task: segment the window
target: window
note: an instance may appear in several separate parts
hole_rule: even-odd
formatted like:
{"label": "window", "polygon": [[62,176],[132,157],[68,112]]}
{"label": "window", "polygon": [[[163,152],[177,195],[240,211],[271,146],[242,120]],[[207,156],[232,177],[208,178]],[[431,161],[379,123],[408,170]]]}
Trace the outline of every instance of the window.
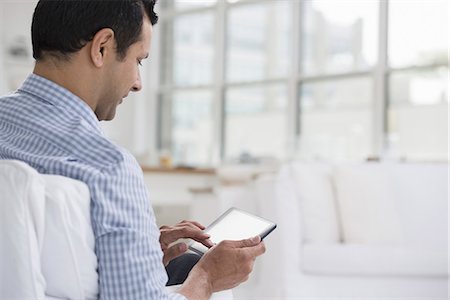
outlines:
{"label": "window", "polygon": [[174,159],[173,163],[177,165],[187,164],[188,165],[204,165],[211,160],[213,129],[213,120],[211,95],[211,91],[185,91],[183,92],[176,92],[170,95],[171,101],[164,101],[172,104],[171,113],[171,121],[170,140],[172,141],[171,148],[171,153]]}
{"label": "window", "polygon": [[379,1],[364,1],[305,1],[303,8],[302,29],[302,53],[300,70],[301,80],[299,103],[300,134],[299,147],[302,157],[321,159],[363,159],[373,155],[372,143],[374,131],[372,127],[374,95],[374,79],[371,72],[377,61]]}
{"label": "window", "polygon": [[301,130],[300,147],[303,157],[322,159],[365,159],[371,154],[372,128],[373,79],[368,76],[359,76],[352,78],[343,78],[335,80],[325,80],[303,84],[300,95],[301,103]]}
{"label": "window", "polygon": [[[162,50],[164,54],[161,59],[162,84],[160,102],[160,152],[169,152],[175,165],[188,165],[203,166],[212,164],[212,152],[214,132],[213,118],[214,104],[213,86],[215,57],[214,50],[215,21],[213,11],[209,10],[202,12],[191,12],[185,13],[173,19],[163,19],[161,24],[164,38]],[[170,2],[165,2],[166,6],[182,10],[186,10],[192,7],[209,7],[215,1],[204,2],[180,1]]]}
{"label": "window", "polygon": [[226,137],[225,142],[226,148],[225,152],[227,157],[238,157],[246,154],[254,156],[261,156],[265,157],[269,156],[284,157],[285,155],[284,150],[286,146],[287,132],[286,110],[287,106],[287,92],[286,85],[280,84],[273,84],[263,86],[230,88],[227,93],[225,112],[225,127]]}
{"label": "window", "polygon": [[175,86],[192,86],[212,84],[214,55],[213,47],[214,25],[212,13],[204,14],[197,13],[188,15],[181,16],[173,22],[172,37],[167,46],[169,50],[172,44],[172,57],[168,56],[166,68],[167,74],[166,82],[173,84]]}
{"label": "window", "polygon": [[265,1],[242,5],[230,6],[228,10],[227,28],[226,77],[225,87],[226,91],[224,115],[224,158],[235,158],[243,155],[260,156],[273,156],[282,157],[286,144],[287,106],[288,100],[287,82],[289,71],[289,63],[292,44],[291,40],[292,22],[290,15],[291,6],[289,1]]}
{"label": "window", "polygon": [[227,78],[227,82],[235,82],[265,80],[271,78],[287,78],[289,65],[291,45],[291,18],[289,18],[291,6],[288,1],[271,1],[230,7],[228,12],[227,33]]}
{"label": "window", "polygon": [[388,97],[389,102],[388,115],[388,149],[391,156],[403,159],[430,160],[447,160],[448,154],[448,39],[449,31],[448,26],[448,1],[389,1],[389,65],[388,84],[389,88]]}
{"label": "window", "polygon": [[[223,158],[236,158],[244,154],[256,156],[281,156],[286,145],[286,139],[288,91],[288,80],[292,42],[291,36],[292,24],[290,1],[232,2],[228,3],[217,1],[165,1],[165,11],[170,17],[162,20],[163,42],[163,61],[161,98],[160,147],[162,151],[171,153],[175,164],[202,165],[210,165],[215,159],[214,149],[219,149]],[[225,44],[222,55],[217,49],[217,40]],[[218,25],[220,10],[225,21],[223,26]],[[258,131],[266,126],[265,133]],[[220,70],[220,61],[224,62]],[[270,147],[266,146],[269,139]]]}
{"label": "window", "polygon": [[169,1],[167,2],[172,3],[173,7],[178,10],[189,9],[203,7],[207,7],[216,4],[218,0],[200,0],[202,1],[194,0],[163,0],[165,1]]}
{"label": "window", "polygon": [[377,58],[378,32],[378,13],[379,1],[368,0],[362,1],[333,1],[321,0],[319,1],[305,1],[303,17],[303,52],[301,69],[305,76],[367,70],[375,65]]}
{"label": "window", "polygon": [[[282,1],[254,0],[204,0],[200,1],[164,0],[161,22],[162,53],[160,101],[161,120],[160,141],[161,149],[170,151],[176,164],[210,165],[215,163],[218,156],[223,160],[252,156],[299,157],[311,159],[358,160],[376,156],[421,160],[447,160],[448,122],[448,33],[448,2],[443,0],[394,0]],[[292,144],[297,148],[292,155]]]}

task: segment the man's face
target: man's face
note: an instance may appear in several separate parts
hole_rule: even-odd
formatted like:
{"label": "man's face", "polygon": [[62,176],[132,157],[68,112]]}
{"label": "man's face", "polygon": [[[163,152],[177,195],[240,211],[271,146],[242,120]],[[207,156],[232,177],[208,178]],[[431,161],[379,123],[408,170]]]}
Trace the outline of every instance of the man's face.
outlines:
{"label": "man's face", "polygon": [[104,86],[105,88],[98,102],[95,112],[99,120],[112,120],[115,115],[117,106],[127,97],[130,91],[136,92],[141,90],[142,86],[140,75],[140,67],[141,61],[148,57],[149,53],[151,36],[152,30],[152,26],[149,20],[145,17],[143,24],[140,40],[129,47],[123,60],[118,60],[118,57],[114,58],[110,60],[104,78],[106,81]]}

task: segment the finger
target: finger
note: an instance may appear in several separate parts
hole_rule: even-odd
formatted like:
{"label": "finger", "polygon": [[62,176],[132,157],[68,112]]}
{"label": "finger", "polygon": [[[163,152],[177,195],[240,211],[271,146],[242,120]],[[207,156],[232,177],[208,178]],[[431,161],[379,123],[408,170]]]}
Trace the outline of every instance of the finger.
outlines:
{"label": "finger", "polygon": [[164,251],[163,262],[166,267],[170,261],[175,258],[181,255],[186,252],[188,248],[186,244],[184,243],[179,243],[170,247]]}
{"label": "finger", "polygon": [[236,241],[232,241],[233,245],[234,246],[238,248],[254,247],[255,246],[261,243],[261,239],[260,236],[254,236],[254,237],[247,239],[240,240]]}
{"label": "finger", "polygon": [[193,225],[201,229],[202,230],[204,230],[206,227],[200,223],[196,221],[189,221],[185,220],[180,223],[188,223]]}
{"label": "finger", "polygon": [[197,241],[201,243],[204,245],[209,248],[213,247],[214,245],[214,243],[208,238],[200,241]]}
{"label": "finger", "polygon": [[176,228],[170,229],[166,231],[162,231],[161,234],[160,241],[165,244],[169,244],[174,242],[181,238],[190,238],[200,242],[210,238],[210,235],[205,233],[197,228],[193,228],[189,226],[188,227]]}
{"label": "finger", "polygon": [[204,226],[199,223],[191,221],[183,221],[183,222],[176,225],[175,228],[183,228],[187,227],[191,228],[195,230],[199,230],[203,231],[205,228]]}

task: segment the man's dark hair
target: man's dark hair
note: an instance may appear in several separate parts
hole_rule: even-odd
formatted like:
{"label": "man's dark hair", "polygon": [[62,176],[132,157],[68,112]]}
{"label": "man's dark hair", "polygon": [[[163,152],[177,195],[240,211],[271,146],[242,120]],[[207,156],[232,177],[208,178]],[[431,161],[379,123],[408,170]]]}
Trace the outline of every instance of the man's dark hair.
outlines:
{"label": "man's dark hair", "polygon": [[158,16],[154,11],[154,7],[157,0],[69,0],[39,0],[34,12],[31,31],[32,31],[33,56],[36,60],[40,60],[47,54],[64,59],[68,59],[72,53],[77,52],[93,39],[94,35],[103,28],[110,28],[115,32],[116,48],[119,59],[123,59],[126,55],[127,49],[140,38],[144,15],[147,15],[152,25],[157,24]]}

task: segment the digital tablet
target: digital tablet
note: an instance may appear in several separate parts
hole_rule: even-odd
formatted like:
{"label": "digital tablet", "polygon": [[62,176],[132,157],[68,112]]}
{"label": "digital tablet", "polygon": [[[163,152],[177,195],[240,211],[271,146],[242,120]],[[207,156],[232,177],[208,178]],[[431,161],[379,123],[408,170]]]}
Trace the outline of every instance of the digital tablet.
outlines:
{"label": "digital tablet", "polygon": [[[210,235],[210,240],[215,244],[217,244],[224,240],[238,240],[250,238],[259,235],[262,240],[271,232],[276,228],[276,224],[270,221],[247,212],[233,207],[228,210],[204,230],[204,232]],[[209,248],[198,242],[194,241],[188,246],[190,250],[198,254],[203,255]]]}

